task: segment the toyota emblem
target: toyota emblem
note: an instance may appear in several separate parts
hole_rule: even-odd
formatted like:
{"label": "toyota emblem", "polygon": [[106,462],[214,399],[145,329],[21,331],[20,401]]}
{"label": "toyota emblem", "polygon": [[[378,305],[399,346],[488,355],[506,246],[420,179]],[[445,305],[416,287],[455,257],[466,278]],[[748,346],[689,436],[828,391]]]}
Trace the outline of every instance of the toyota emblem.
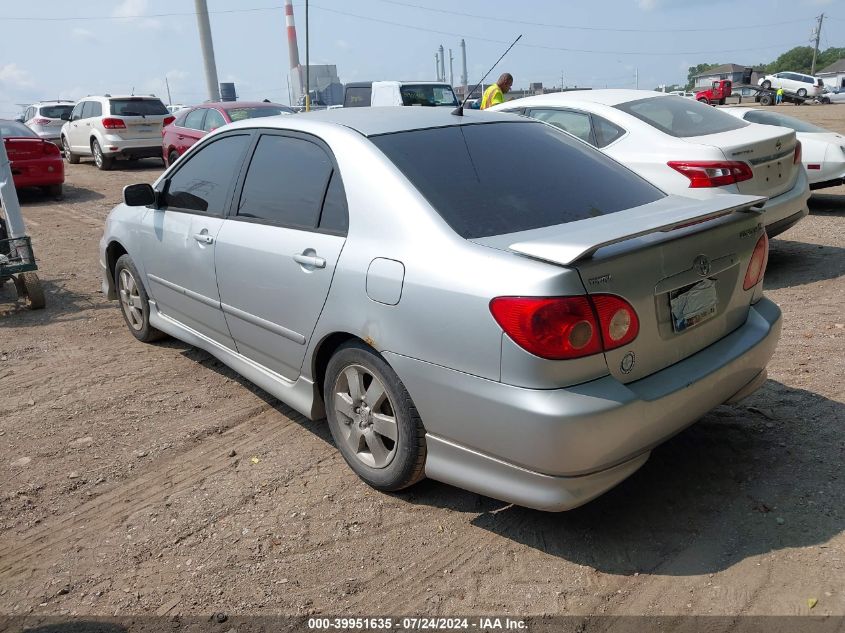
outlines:
{"label": "toyota emblem", "polygon": [[703,255],[699,255],[693,262],[693,266],[700,276],[705,277],[709,275],[711,271],[711,265],[710,261],[707,257]]}

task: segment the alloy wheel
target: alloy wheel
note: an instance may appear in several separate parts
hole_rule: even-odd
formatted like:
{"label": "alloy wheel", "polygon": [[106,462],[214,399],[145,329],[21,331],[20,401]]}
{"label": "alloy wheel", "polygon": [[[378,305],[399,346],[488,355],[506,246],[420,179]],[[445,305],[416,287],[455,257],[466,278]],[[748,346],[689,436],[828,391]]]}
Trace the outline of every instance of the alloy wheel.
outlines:
{"label": "alloy wheel", "polygon": [[396,453],[398,432],[395,410],[382,382],[371,372],[361,365],[349,365],[340,374],[335,382],[333,403],[344,441],[359,461],[372,468],[384,468],[390,464]]}
{"label": "alloy wheel", "polygon": [[95,163],[98,168],[101,168],[103,164],[103,156],[101,148],[98,142],[94,141],[92,149],[93,149],[93,154]]}
{"label": "alloy wheel", "polygon": [[121,306],[126,317],[128,323],[134,330],[139,331],[143,328],[144,324],[143,302],[140,296],[138,285],[133,275],[127,268],[123,268],[119,274],[118,287]]}

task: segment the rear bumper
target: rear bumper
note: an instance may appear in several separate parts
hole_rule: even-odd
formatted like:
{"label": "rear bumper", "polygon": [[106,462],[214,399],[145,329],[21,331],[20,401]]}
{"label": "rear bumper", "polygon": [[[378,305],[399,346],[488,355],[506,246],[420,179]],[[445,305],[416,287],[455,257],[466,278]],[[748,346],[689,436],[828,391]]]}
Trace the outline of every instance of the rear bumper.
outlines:
{"label": "rear bumper", "polygon": [[809,214],[808,202],[810,195],[810,190],[805,169],[801,166],[798,178],[794,187],[790,190],[778,196],[769,199],[763,207],[763,218],[766,228],[767,234],[772,237],[788,229],[801,219]]}
{"label": "rear bumper", "polygon": [[15,161],[11,167],[14,185],[19,188],[45,186],[61,184],[65,181],[64,172],[64,165],[60,157],[54,160]]}
{"label": "rear bumper", "polygon": [[428,430],[427,477],[517,504],[549,511],[568,510],[591,500],[626,478],[644,463],[650,450],[721,404],[748,395],[765,380],[765,368],[773,353],[780,333],[781,313],[777,305],[764,298],[751,308],[745,324],[716,343],[686,359],[648,377],[626,385],[609,376],[565,389],[537,390],[514,387],[387,352],[385,356],[405,383]]}
{"label": "rear bumper", "polygon": [[129,157],[138,158],[155,157],[160,158],[162,153],[161,140],[153,138],[135,139],[123,139],[109,135],[105,137],[101,146],[104,155],[115,157]]}

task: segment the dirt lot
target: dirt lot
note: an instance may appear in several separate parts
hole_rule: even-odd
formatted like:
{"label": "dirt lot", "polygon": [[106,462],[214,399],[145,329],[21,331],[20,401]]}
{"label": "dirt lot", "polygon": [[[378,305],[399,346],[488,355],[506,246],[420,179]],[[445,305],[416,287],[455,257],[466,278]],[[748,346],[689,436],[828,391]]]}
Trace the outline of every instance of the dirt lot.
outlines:
{"label": "dirt lot", "polygon": [[[101,174],[89,162],[69,167],[66,197],[58,202],[25,192],[22,201],[47,293],[48,309],[35,313],[15,303],[10,283],[0,293],[0,614],[27,614],[326,614],[845,614],[845,186],[813,196],[810,217],[772,242],[766,290],[784,311],[784,332],[765,387],[738,406],[723,406],[654,452],[646,467],[616,489],[581,509],[559,515],[521,509],[430,481],[396,496],[375,492],[355,478],[334,448],[325,422],[308,422],[201,351],[176,341],[143,346],[127,332],[117,307],[101,295],[97,248],[104,219],[128,183],[154,180],[162,168],[152,159]],[[785,107],[781,109],[845,133],[845,106]]]}

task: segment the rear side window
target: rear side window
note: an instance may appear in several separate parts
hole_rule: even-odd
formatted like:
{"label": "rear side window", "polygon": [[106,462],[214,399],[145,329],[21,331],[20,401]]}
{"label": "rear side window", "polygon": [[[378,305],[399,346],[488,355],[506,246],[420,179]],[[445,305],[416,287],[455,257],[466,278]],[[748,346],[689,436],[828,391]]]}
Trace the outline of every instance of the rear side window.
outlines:
{"label": "rear side window", "polygon": [[260,219],[275,224],[304,229],[313,229],[317,227],[325,193],[334,166],[327,153],[317,144],[299,138],[271,135],[264,135],[260,139],[252,158],[243,187],[237,215],[241,217]]}
{"label": "rear side window", "polygon": [[797,132],[810,133],[829,133],[830,131],[798,119],[777,113],[754,109],[748,112],[744,115],[745,120],[755,123],[784,127],[792,129]]}
{"label": "rear side window", "polygon": [[249,143],[250,135],[226,136],[204,146],[191,155],[188,159],[168,181],[165,198],[164,206],[213,215],[222,215],[227,205],[232,185],[240,169],[245,151]]}
{"label": "rear side window", "polygon": [[339,173],[334,170],[329,184],[324,201],[319,223],[319,228],[331,232],[345,235],[348,230],[348,214],[345,193]]}
{"label": "rear side window", "polygon": [[625,134],[626,132],[623,128],[599,116],[592,114],[593,125],[593,129],[596,139],[597,147],[603,148],[612,143]]}
{"label": "rear side window", "polygon": [[101,104],[91,101],[86,101],[83,106],[82,113],[82,119],[86,119],[102,115],[102,109]]}
{"label": "rear side window", "polygon": [[207,111],[207,108],[200,108],[191,111],[185,118],[184,127],[197,130],[202,130],[203,126],[203,119]]}
{"label": "rear side window", "polygon": [[371,137],[372,142],[398,167],[456,233],[468,239],[504,234],[566,223],[615,212],[649,203],[665,196],[660,190],[600,152],[548,126],[530,122],[504,122],[447,127],[405,132]]}
{"label": "rear side window", "polygon": [[170,113],[162,102],[158,99],[130,98],[124,99],[110,99],[111,114],[123,116],[137,116],[166,115]]}
{"label": "rear side window", "polygon": [[209,108],[206,114],[206,117],[202,129],[206,131],[212,131],[226,124],[226,120],[220,112],[213,108]]}
{"label": "rear side window", "polygon": [[671,136],[682,138],[714,134],[742,128],[748,124],[741,120],[697,101],[669,96],[648,98],[616,105],[616,108],[631,115],[640,120]]}
{"label": "rear side window", "polygon": [[591,129],[590,118],[588,114],[566,110],[548,109],[533,109],[528,113],[531,117],[550,124],[569,133],[586,142],[594,145]]}
{"label": "rear side window", "polygon": [[371,95],[372,89],[369,85],[365,87],[347,87],[344,96],[344,107],[368,107],[371,103]]}

